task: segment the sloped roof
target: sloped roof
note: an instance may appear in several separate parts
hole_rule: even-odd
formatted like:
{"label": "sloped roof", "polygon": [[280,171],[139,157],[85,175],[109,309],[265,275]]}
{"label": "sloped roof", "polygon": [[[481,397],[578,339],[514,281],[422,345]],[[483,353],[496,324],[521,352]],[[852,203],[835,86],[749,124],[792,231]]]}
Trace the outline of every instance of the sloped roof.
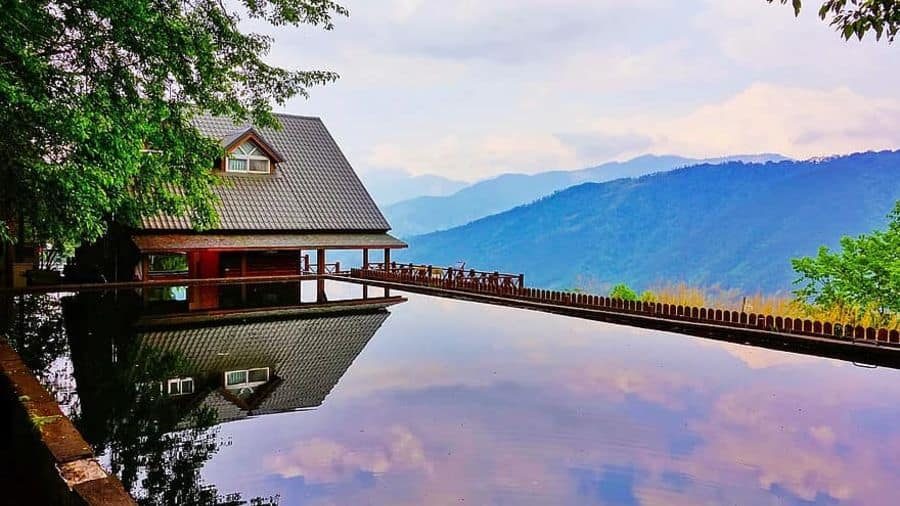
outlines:
{"label": "sloped roof", "polygon": [[[370,312],[276,321],[265,321],[151,331],[138,334],[142,346],[182,354],[191,365],[195,374],[217,374],[230,370],[271,366],[273,374],[283,381],[264,398],[256,410],[249,414],[263,414],[319,406],[391,313],[384,309]],[[217,410],[220,422],[241,418],[249,413],[237,408],[220,393],[213,392],[203,403]]]}
{"label": "sloped roof", "polygon": [[[319,118],[276,114],[283,128],[279,131],[263,128],[254,131],[284,159],[270,175],[224,173],[223,177],[230,183],[216,188],[215,192],[221,200],[218,208],[220,221],[217,231],[388,231],[390,226],[324,125]],[[204,133],[223,142],[230,138],[235,139],[253,127],[247,124],[234,124],[229,118],[202,116],[195,120],[196,126]],[[192,230],[190,220],[185,217],[159,216],[143,220],[143,228],[147,230]]]}

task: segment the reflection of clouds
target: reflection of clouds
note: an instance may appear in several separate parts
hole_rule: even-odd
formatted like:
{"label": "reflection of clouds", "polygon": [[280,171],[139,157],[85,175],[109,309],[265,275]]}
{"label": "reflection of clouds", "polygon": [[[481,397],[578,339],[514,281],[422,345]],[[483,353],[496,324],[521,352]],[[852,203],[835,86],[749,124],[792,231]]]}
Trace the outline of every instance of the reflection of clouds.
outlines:
{"label": "reflection of clouds", "polygon": [[705,443],[688,467],[694,472],[715,467],[719,463],[732,463],[730,467],[720,467],[726,473],[721,477],[728,482],[744,482],[749,474],[765,490],[786,490],[803,500],[812,501],[821,499],[824,494],[834,499],[862,504],[876,504],[884,498],[885,484],[895,481],[894,469],[887,468],[883,460],[899,448],[897,436],[861,433],[858,425],[849,414],[878,400],[871,398],[858,399],[852,390],[829,387],[828,400],[812,397],[802,388],[781,390],[776,394],[771,386],[755,386],[745,390],[730,392],[717,399],[709,418],[696,423],[692,428],[702,435]]}
{"label": "reflection of clouds", "polygon": [[819,365],[828,363],[838,366],[842,365],[842,361],[826,359],[814,356],[773,350],[748,345],[744,345],[721,341],[709,340],[704,339],[699,342],[705,346],[719,348],[738,359],[751,369],[762,369],[785,365],[815,364]]}
{"label": "reflection of clouds", "polygon": [[421,441],[405,428],[397,426],[386,432],[389,439],[375,444],[375,447],[364,450],[354,449],[336,441],[317,437],[297,442],[285,453],[266,456],[264,463],[266,468],[284,478],[303,477],[308,483],[331,483],[352,478],[360,472],[379,474],[390,472],[418,470],[430,472],[432,466],[427,462]]}
{"label": "reflection of clouds", "polygon": [[859,369],[828,360],[558,316],[437,299],[435,305],[413,296],[408,304],[400,307],[318,410],[253,419],[257,433],[234,442],[270,450],[260,459],[255,447],[245,453],[274,478],[289,503],[315,483],[334,504],[581,504],[605,500],[597,487],[612,486],[642,504],[741,504],[822,502],[879,503],[891,495],[900,465],[900,437],[893,434],[888,420],[900,393],[895,371]]}
{"label": "reflection of clouds", "polygon": [[673,409],[678,409],[683,406],[681,393],[687,390],[700,390],[704,386],[698,379],[674,371],[656,368],[640,369],[623,367],[605,363],[596,363],[573,369],[562,384],[569,390],[581,396],[603,396],[607,401],[623,402],[626,396],[632,395],[647,402],[653,403]]}

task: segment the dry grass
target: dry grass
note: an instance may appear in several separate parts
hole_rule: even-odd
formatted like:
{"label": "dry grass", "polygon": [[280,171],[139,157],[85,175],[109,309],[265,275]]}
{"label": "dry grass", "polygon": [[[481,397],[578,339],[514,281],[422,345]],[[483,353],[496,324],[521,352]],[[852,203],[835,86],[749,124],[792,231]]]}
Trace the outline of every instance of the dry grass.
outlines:
{"label": "dry grass", "polygon": [[658,302],[699,307],[711,307],[751,313],[834,322],[840,322],[866,326],[900,329],[900,316],[891,317],[886,324],[875,317],[873,312],[861,311],[852,308],[848,309],[835,308],[828,310],[813,308],[797,302],[793,297],[786,295],[772,295],[758,294],[746,296],[735,290],[724,290],[718,287],[702,287],[692,286],[685,283],[671,283],[655,286],[650,289]]}

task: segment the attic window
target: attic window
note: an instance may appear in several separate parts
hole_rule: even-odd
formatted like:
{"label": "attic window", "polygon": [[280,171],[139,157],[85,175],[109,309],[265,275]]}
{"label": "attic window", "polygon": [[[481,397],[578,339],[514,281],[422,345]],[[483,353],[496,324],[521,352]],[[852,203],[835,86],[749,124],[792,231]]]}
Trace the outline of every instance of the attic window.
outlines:
{"label": "attic window", "polygon": [[227,161],[226,172],[237,173],[243,173],[266,174],[270,173],[271,161],[254,141],[248,140],[240,145],[232,152]]}

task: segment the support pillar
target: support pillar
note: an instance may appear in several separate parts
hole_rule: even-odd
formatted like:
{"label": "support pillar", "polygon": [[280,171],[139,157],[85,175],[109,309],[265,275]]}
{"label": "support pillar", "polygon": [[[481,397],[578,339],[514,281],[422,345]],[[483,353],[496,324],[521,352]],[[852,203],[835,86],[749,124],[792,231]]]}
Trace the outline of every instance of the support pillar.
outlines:
{"label": "support pillar", "polygon": [[362,251],[362,268],[364,269],[368,269],[369,267],[369,250],[365,247]]}
{"label": "support pillar", "polygon": [[324,249],[317,249],[317,302],[327,302],[327,297],[325,293],[325,280],[323,276],[326,274],[326,257]]}
{"label": "support pillar", "polygon": [[141,256],[141,281],[145,282],[149,280],[149,255],[144,252]]}
{"label": "support pillar", "polygon": [[385,269],[386,271],[390,271],[391,258],[391,252],[390,248],[384,248],[384,257]]}

